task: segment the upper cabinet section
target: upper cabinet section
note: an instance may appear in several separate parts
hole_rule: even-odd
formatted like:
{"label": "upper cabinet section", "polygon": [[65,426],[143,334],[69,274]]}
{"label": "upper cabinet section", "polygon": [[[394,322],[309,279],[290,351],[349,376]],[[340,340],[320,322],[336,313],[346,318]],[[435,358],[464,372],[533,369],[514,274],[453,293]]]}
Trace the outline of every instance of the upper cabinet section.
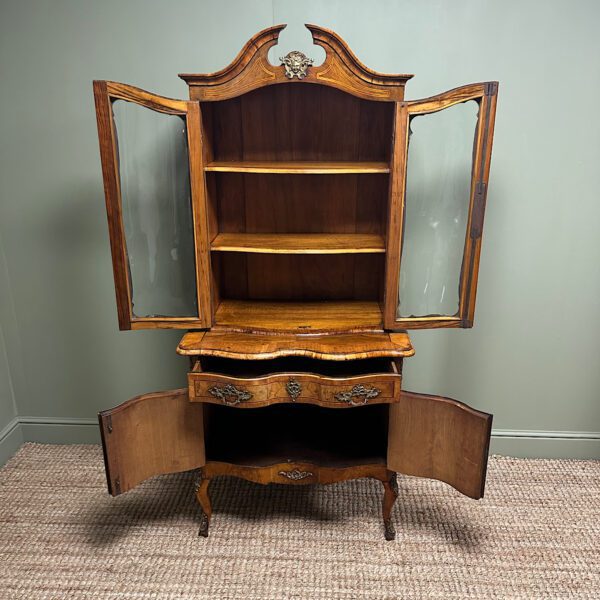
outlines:
{"label": "upper cabinet section", "polygon": [[365,67],[334,32],[308,24],[314,43],[325,50],[325,60],[319,66],[301,52],[290,52],[275,66],[267,57],[284,26],[269,27],[252,38],[228,67],[214,73],[181,75],[189,87],[190,100],[172,100],[114,82],[97,81],[94,87],[120,329],[161,328],[209,329],[247,333],[336,334],[433,327],[470,327],[473,323],[479,256],[493,133],[497,83],[472,84],[424,100],[404,101],[404,87],[411,75],[382,74]]}
{"label": "upper cabinet section", "polygon": [[489,172],[498,84],[493,82],[464,86],[428,99],[398,103],[395,121],[394,165],[390,208],[387,253],[385,324],[387,328],[471,327],[473,322],[482,230]]}
{"label": "upper cabinet section", "polygon": [[313,66],[313,60],[299,52],[291,52],[283,58],[281,65],[272,65],[268,58],[268,50],[277,43],[279,35],[286,25],[279,25],[263,30],[250,39],[230,65],[220,71],[209,74],[180,74],[190,87],[190,98],[202,101],[223,100],[238,96],[261,87],[290,82],[314,83],[333,87],[363,99],[385,101],[403,100],[405,83],[413,75],[377,73],[361,63],[341,38],[331,31],[314,25],[307,24],[315,44],[323,47],[326,53],[325,61],[320,66]]}
{"label": "upper cabinet section", "polygon": [[131,329],[165,327],[208,327],[210,315],[206,251],[201,242],[206,239],[205,212],[203,206],[202,167],[200,163],[199,108],[197,103],[163,98],[126,85],[97,80],[94,87],[107,208],[120,329]]}

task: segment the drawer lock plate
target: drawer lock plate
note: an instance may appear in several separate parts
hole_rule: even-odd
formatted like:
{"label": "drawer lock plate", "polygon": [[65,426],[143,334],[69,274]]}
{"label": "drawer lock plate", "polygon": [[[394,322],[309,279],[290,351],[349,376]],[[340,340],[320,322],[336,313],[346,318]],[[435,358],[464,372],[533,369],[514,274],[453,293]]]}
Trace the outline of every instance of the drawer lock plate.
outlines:
{"label": "drawer lock plate", "polygon": [[292,401],[296,401],[300,394],[302,390],[302,386],[298,381],[291,377],[286,384],[286,390]]}

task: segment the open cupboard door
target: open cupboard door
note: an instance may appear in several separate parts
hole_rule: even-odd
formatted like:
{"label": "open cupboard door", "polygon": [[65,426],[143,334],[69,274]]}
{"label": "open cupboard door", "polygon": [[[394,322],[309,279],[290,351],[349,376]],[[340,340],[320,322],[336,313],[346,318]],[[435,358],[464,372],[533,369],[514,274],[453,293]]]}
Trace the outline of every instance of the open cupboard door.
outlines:
{"label": "open cupboard door", "polygon": [[208,328],[211,322],[210,285],[206,211],[201,143],[199,102],[168,99],[127,85],[105,81],[94,81],[94,89],[98,129],[120,329],[169,328]]}
{"label": "open cupboard door", "polygon": [[108,486],[111,495],[116,496],[131,489],[143,481],[153,476],[184,471],[202,467],[205,463],[203,423],[203,404],[190,404],[187,389],[147,394],[133,398],[113,409],[100,412],[99,417]]}
{"label": "open cupboard door", "polygon": [[463,494],[475,499],[483,498],[492,421],[492,415],[475,410],[464,404],[449,398],[402,391],[400,403],[390,404],[388,450],[388,468],[406,475],[436,479],[446,482]]}
{"label": "open cupboard door", "polygon": [[481,242],[489,174],[498,85],[496,81],[464,86],[427,99],[401,102],[396,105],[386,270],[386,283],[384,317],[385,327],[392,330],[443,327],[471,327],[473,323]]}

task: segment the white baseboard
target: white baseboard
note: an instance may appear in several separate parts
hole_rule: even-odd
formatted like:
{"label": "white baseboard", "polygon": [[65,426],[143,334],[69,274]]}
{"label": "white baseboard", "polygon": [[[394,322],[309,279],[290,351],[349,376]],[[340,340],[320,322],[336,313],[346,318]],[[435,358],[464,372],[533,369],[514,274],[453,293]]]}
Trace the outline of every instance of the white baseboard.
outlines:
{"label": "white baseboard", "polygon": [[[492,430],[490,453],[525,458],[553,458],[600,459],[600,432],[589,432],[526,430]],[[6,462],[23,442],[32,442],[58,444],[100,444],[100,437],[97,419],[91,418],[18,417],[10,422],[0,433],[0,466]]]}

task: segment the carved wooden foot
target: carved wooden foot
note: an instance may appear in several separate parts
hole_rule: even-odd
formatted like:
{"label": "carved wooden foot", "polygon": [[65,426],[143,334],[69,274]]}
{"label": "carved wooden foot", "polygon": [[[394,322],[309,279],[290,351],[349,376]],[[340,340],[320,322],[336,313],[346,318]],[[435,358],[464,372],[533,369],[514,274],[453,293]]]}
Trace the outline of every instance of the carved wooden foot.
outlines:
{"label": "carved wooden foot", "polygon": [[396,473],[389,471],[389,480],[383,482],[384,489],[383,506],[383,510],[384,534],[386,540],[390,541],[395,539],[396,532],[391,517],[392,508],[398,496],[398,486]]}
{"label": "carved wooden foot", "polygon": [[208,487],[209,489],[210,479],[204,477],[203,473],[201,470],[199,476],[196,482],[195,490],[196,494],[196,499],[200,506],[202,511],[200,522],[199,536],[208,537],[208,533],[211,515],[212,515],[212,510]]}

